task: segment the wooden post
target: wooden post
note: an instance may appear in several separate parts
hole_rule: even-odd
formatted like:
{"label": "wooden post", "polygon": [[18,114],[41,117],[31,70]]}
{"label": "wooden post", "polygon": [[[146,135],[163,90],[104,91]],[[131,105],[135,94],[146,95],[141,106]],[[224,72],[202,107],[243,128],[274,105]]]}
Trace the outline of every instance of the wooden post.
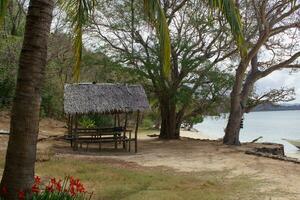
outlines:
{"label": "wooden post", "polygon": [[69,137],[71,138],[69,138],[71,142],[71,147],[73,147],[73,116],[74,115],[70,114],[70,128]]}
{"label": "wooden post", "polygon": [[127,124],[127,120],[128,116],[127,118],[127,113],[125,113],[125,120],[124,125],[123,140],[123,149],[127,148],[126,147],[126,140],[125,142],[126,138],[126,134]]}
{"label": "wooden post", "polygon": [[114,127],[116,127],[117,123],[117,114],[115,114],[114,119]]}
{"label": "wooden post", "polygon": [[117,139],[118,137],[118,133],[116,132],[114,132],[114,136],[115,148],[116,150],[118,147],[118,143]]}
{"label": "wooden post", "polygon": [[74,141],[74,145],[73,149],[76,150],[78,149],[78,145],[77,140],[78,135],[77,131],[78,127],[78,116],[76,112],[75,117],[75,130]]}
{"label": "wooden post", "polygon": [[74,117],[72,114],[70,117],[70,128],[71,128],[70,133],[72,136],[73,132],[73,127]]}
{"label": "wooden post", "polygon": [[117,120],[118,124],[117,122],[118,127],[122,126],[120,124],[120,116],[121,115],[117,114]]}
{"label": "wooden post", "polygon": [[101,148],[102,138],[101,133],[100,132],[99,139],[99,149],[101,152]]}
{"label": "wooden post", "polygon": [[71,131],[70,130],[71,126],[70,128],[71,118],[69,113],[67,116],[67,124],[68,132],[68,136],[69,136]]}
{"label": "wooden post", "polygon": [[139,123],[140,113],[139,109],[137,112],[137,115],[136,125],[135,132],[135,153],[137,153],[137,135]]}
{"label": "wooden post", "polygon": [[[115,145],[114,143],[115,149],[117,149],[117,139],[116,132],[113,132],[114,141]],[[117,114],[115,114],[114,121],[114,129],[117,125]]]}
{"label": "wooden post", "polygon": [[131,152],[131,133],[133,132],[129,131],[129,144],[128,151]]}

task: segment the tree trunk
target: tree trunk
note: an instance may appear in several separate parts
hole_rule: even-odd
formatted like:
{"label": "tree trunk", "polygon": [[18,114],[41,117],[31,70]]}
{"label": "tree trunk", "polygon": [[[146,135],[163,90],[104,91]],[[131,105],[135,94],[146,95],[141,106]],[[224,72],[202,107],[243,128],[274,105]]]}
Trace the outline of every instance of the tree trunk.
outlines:
{"label": "tree trunk", "polygon": [[240,145],[239,137],[240,129],[240,125],[243,115],[243,110],[240,104],[238,104],[231,108],[231,109],[228,121],[227,126],[225,130],[225,135],[223,139],[223,143],[225,144],[232,145]]}
{"label": "tree trunk", "polygon": [[1,187],[7,187],[8,191],[7,198],[11,200],[18,200],[18,191],[23,191],[29,194],[31,193],[31,187],[34,181],[34,177],[36,154],[36,147],[39,128],[39,113],[41,101],[41,97],[40,95],[42,82],[44,78],[44,70],[46,65],[47,51],[47,43],[52,17],[52,13],[54,4],[52,0],[31,0],[28,10],[26,21],[24,40],[22,50],[20,55],[18,76],[16,90],[11,115],[11,124],[9,140],[7,150],[5,166],[1,183]]}
{"label": "tree trunk", "polygon": [[161,123],[160,136],[158,136],[162,139],[179,139],[179,132],[178,128],[176,124],[176,106],[174,102],[169,98],[165,98],[160,102],[161,116]]}
{"label": "tree trunk", "polygon": [[236,73],[236,78],[235,83],[233,89],[231,93],[231,106],[230,113],[227,126],[225,130],[225,135],[223,139],[223,143],[225,144],[232,145],[240,145],[239,137],[240,133],[240,127],[241,121],[245,112],[247,101],[250,94],[253,88],[253,86],[255,82],[255,75],[257,68],[257,55],[253,55],[255,56],[251,59],[252,70],[248,73],[245,83],[243,84],[244,75],[243,75],[246,68],[246,65],[240,65]]}
{"label": "tree trunk", "polygon": [[244,77],[244,73],[247,66],[245,64],[241,63],[238,68],[236,74],[235,81],[231,94],[231,102],[230,113],[227,125],[225,131],[225,135],[223,139],[223,143],[225,144],[232,145],[240,145],[239,137],[240,127],[240,123],[243,116],[243,109],[241,103],[241,96],[240,94],[242,90],[243,83]]}

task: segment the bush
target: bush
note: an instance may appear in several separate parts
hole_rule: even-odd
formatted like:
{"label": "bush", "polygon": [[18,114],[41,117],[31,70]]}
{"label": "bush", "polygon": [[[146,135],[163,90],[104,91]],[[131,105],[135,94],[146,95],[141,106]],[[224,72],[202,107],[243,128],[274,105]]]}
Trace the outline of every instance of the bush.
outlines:
{"label": "bush", "polygon": [[83,127],[87,128],[104,127],[109,127],[113,126],[113,121],[114,121],[112,116],[110,115],[87,115],[89,116],[84,116],[80,117],[79,122],[79,124]]}
{"label": "bush", "polygon": [[141,127],[146,128],[153,128],[154,124],[153,120],[150,118],[148,117],[143,119]]}
{"label": "bush", "polygon": [[15,85],[16,81],[17,73],[18,60],[22,42],[22,38],[18,37],[10,36],[6,36],[8,37],[2,38],[0,40],[0,108],[2,107],[6,107],[10,106],[14,96]]}
{"label": "bush", "polygon": [[[45,189],[41,189],[42,185],[41,178],[37,176],[35,178],[35,182],[32,187],[32,194],[30,198],[29,195],[22,191],[18,191],[18,198],[21,200],[86,200],[91,199],[92,194],[86,192],[85,188],[79,179],[75,179],[71,176],[67,177],[63,180],[56,180],[55,178],[51,178],[48,183],[48,184],[43,187]],[[6,200],[5,196],[7,195],[7,188],[3,186],[1,193],[1,195],[0,200]]]}
{"label": "bush", "polygon": [[95,122],[94,120],[88,117],[84,116],[83,118],[82,116],[79,120],[79,123],[82,127],[87,128],[94,128],[96,127]]}
{"label": "bush", "polygon": [[94,115],[90,117],[95,121],[95,125],[98,127],[109,127],[113,126],[114,122],[113,124],[114,121],[112,115]]}

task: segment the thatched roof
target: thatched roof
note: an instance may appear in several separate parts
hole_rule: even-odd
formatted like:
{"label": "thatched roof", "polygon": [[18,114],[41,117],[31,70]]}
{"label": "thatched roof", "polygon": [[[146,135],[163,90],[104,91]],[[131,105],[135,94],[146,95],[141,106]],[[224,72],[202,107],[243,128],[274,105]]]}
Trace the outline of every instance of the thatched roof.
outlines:
{"label": "thatched roof", "polygon": [[65,113],[70,114],[106,113],[117,113],[137,111],[139,110],[142,111],[149,109],[149,104],[144,90],[141,85],[133,85],[111,84],[106,83],[102,84],[81,83],[79,84],[66,84],[64,94],[64,109]]}

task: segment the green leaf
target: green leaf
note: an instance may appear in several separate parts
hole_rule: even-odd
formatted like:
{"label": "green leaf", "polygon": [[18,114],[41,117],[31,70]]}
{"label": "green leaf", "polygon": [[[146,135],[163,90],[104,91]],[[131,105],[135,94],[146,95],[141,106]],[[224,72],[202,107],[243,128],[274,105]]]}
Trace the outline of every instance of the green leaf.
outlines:
{"label": "green leaf", "polygon": [[162,62],[162,68],[163,74],[166,79],[170,79],[171,65],[171,46],[169,29],[164,11],[161,6],[159,0],[144,0],[144,9],[150,23],[156,30],[158,36],[160,47],[160,54]]}
{"label": "green leaf", "polygon": [[233,34],[237,44],[240,50],[241,55],[244,56],[246,55],[247,51],[243,34],[242,28],[242,24],[240,15],[239,10],[234,1],[232,0],[208,0],[209,5],[214,8],[219,9],[223,14],[230,25],[232,34]]}
{"label": "green leaf", "polygon": [[7,8],[9,1],[10,0],[0,0],[0,27],[1,27],[4,21],[5,16]]}
{"label": "green leaf", "polygon": [[70,21],[73,29],[73,43],[75,62],[73,68],[73,77],[74,81],[78,82],[80,78],[80,68],[82,57],[83,42],[82,41],[83,29],[85,25],[86,25],[93,10],[95,5],[95,0],[60,0],[60,4],[64,10],[65,10]]}

